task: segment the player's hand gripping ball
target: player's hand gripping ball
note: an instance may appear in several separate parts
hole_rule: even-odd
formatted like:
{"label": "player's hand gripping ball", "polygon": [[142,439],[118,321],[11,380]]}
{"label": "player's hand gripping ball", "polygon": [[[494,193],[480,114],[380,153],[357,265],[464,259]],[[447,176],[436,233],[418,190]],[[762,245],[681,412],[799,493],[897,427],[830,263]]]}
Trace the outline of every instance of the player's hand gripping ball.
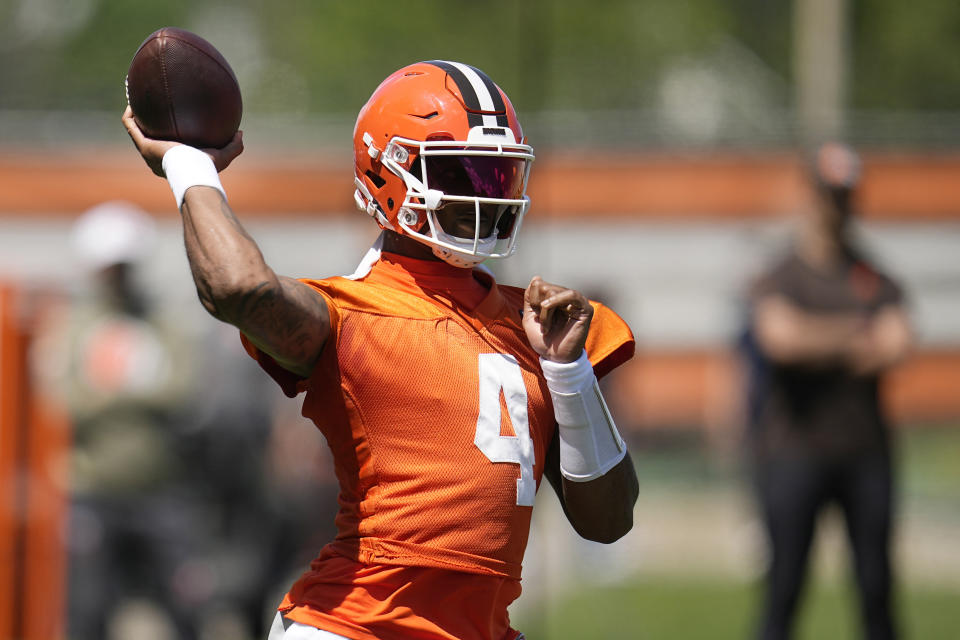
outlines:
{"label": "player's hand gripping ball", "polygon": [[231,141],[239,127],[242,115],[242,98],[237,80],[227,61],[213,45],[194,33],[174,27],[166,27],[156,31],[143,42],[131,61],[126,80],[128,101],[138,126],[148,138],[177,141],[199,148],[221,148]]}

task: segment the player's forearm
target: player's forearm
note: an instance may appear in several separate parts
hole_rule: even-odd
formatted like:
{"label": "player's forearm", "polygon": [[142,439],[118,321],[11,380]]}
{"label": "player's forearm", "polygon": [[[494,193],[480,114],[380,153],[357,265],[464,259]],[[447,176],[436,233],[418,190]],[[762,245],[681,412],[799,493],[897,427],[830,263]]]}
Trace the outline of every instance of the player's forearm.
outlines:
{"label": "player's forearm", "polygon": [[611,543],[621,538],[633,528],[633,511],[639,492],[638,482],[632,460],[628,453],[620,463],[598,478],[587,482],[576,482],[563,478],[563,492],[565,509],[567,517],[578,534],[584,538],[598,543]]}
{"label": "player's forearm", "polygon": [[215,317],[231,324],[242,324],[245,303],[255,291],[264,294],[281,289],[279,278],[266,263],[256,243],[245,231],[220,192],[208,187],[194,187],[187,190],[181,210],[186,251],[198,294],[203,305]]}
{"label": "player's forearm", "polygon": [[561,479],[563,502],[567,518],[582,537],[596,542],[610,543],[625,535],[632,527],[632,510],[638,494],[638,485],[632,462],[599,387],[591,362],[585,351],[574,362],[558,363],[541,358],[541,368],[550,393],[558,428],[555,443],[556,476]]}

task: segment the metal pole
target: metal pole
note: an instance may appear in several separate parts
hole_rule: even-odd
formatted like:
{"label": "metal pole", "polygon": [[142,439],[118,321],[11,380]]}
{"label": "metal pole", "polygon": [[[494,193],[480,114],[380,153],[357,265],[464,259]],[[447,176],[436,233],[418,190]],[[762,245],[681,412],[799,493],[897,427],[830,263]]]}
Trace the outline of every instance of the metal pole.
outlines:
{"label": "metal pole", "polygon": [[848,0],[794,0],[794,30],[793,59],[795,83],[795,107],[800,140],[805,143],[831,138],[841,137],[846,133],[845,110],[846,103],[849,49],[848,44]]}

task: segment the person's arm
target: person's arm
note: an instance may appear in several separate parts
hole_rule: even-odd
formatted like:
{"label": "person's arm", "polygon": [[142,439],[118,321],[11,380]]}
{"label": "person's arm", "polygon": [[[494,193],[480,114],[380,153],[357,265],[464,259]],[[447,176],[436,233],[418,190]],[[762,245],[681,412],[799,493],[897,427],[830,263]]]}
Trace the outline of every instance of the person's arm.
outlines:
{"label": "person's arm", "polygon": [[[238,328],[260,349],[271,356],[283,367],[299,375],[308,376],[318,358],[330,330],[329,310],[320,294],[297,280],[277,275],[266,263],[256,243],[245,231],[235,216],[221,191],[214,187],[197,185],[186,188],[180,210],[183,221],[185,246],[193,277],[201,303],[213,316]],[[179,143],[147,139],[137,126],[129,106],[123,116],[123,122],[138,151],[156,175],[166,177],[171,167],[164,168],[164,156]],[[213,162],[216,171],[221,171],[243,151],[242,136],[239,132],[232,142],[221,150],[203,150]]]}
{"label": "person's arm", "polygon": [[597,542],[611,543],[626,534],[633,526],[633,508],[638,496],[638,483],[632,461],[607,409],[584,349],[594,309],[580,292],[547,283],[535,276],[525,293],[523,323],[530,344],[541,357],[541,363],[553,401],[559,429],[549,449],[544,472],[556,491],[569,521],[581,537]]}
{"label": "person's arm", "polygon": [[639,494],[639,485],[632,459],[628,452],[618,464],[605,474],[594,480],[586,482],[573,482],[564,478],[561,472],[559,438],[555,436],[547,454],[544,473],[558,497],[564,513],[576,532],[583,538],[599,543],[611,543],[621,538],[633,528],[633,509]]}
{"label": "person's arm", "polygon": [[812,313],[801,309],[781,295],[773,294],[760,298],[754,306],[753,319],[757,342],[760,348],[772,361],[782,364],[807,365],[813,366],[843,363],[848,358],[855,339],[862,334],[867,325],[867,316],[844,313]]}
{"label": "person's arm", "polygon": [[851,369],[856,373],[862,375],[876,374],[901,362],[912,349],[913,337],[909,319],[905,310],[900,305],[887,305],[871,316],[866,330],[854,343],[849,360]]}
{"label": "person's arm", "polygon": [[833,313],[813,313],[801,309],[781,295],[769,295],[759,299],[754,308],[754,324],[757,341],[761,349],[772,361],[784,364],[815,366],[842,365],[859,374],[875,373],[900,361],[911,348],[911,332],[905,312],[898,306],[886,306],[871,314]]}

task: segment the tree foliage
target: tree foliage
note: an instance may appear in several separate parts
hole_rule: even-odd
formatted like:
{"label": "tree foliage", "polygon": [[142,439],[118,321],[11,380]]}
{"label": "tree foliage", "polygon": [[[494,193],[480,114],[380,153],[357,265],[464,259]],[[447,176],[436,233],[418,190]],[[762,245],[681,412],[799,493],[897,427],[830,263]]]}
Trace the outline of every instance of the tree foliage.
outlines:
{"label": "tree foliage", "polygon": [[[781,0],[646,0],[591,0],[407,0],[395,2],[348,2],[340,0],[237,1],[171,0],[161,3],[140,3],[129,0],[7,0],[0,8],[0,109],[47,110],[117,110],[123,103],[123,76],[136,47],[152,30],[169,25],[185,27],[204,35],[223,51],[239,75],[248,112],[317,115],[354,113],[383,77],[396,68],[416,60],[440,58],[461,59],[485,70],[510,93],[520,112],[639,110],[654,107],[668,71],[682,62],[710,67],[721,43],[734,43],[752,57],[785,88],[791,84],[792,3]],[[952,111],[960,106],[960,3],[935,0],[850,0],[850,107],[861,110]],[[787,90],[778,106],[788,110],[790,97]]]}

